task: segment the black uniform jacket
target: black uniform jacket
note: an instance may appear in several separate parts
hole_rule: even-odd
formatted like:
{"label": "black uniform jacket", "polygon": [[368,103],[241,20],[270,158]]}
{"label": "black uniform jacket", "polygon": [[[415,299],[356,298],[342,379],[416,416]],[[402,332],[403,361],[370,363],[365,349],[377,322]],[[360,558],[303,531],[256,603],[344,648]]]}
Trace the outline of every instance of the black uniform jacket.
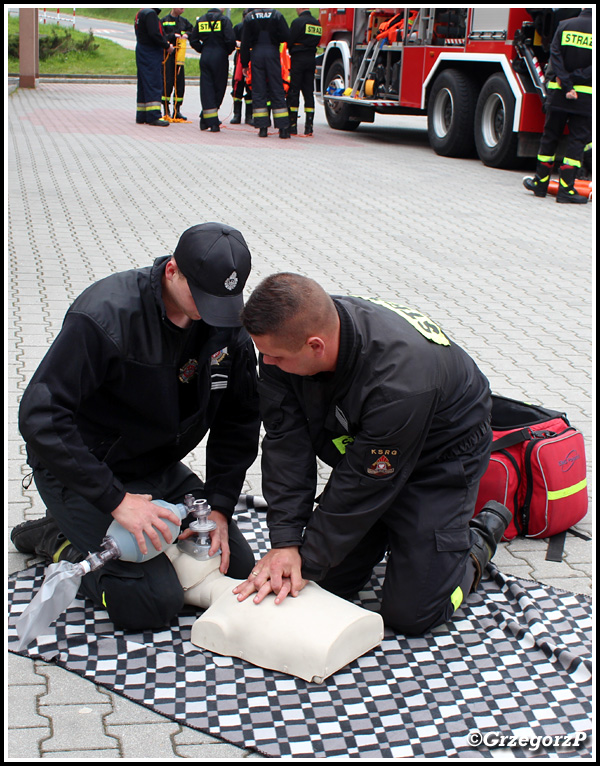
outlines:
{"label": "black uniform jacket", "polygon": [[[300,546],[305,578],[317,580],[348,555],[377,520],[389,513],[400,512],[397,502],[410,475],[424,470],[433,462],[453,458],[470,450],[487,429],[492,408],[488,382],[471,358],[459,347],[449,341],[437,325],[421,314],[404,307],[390,308],[382,302],[345,297],[334,298],[341,320],[340,352],[335,373],[310,376],[288,374],[261,361],[259,387],[262,415],[266,432],[262,448],[263,491],[269,505],[268,522],[272,547]],[[313,513],[317,483],[316,456],[334,469]]]}
{"label": "black uniform jacket", "polygon": [[189,34],[194,28],[192,24],[185,18],[182,15],[176,16],[169,14],[161,20],[164,35],[171,44],[175,46],[177,39],[177,35]]}
{"label": "black uniform jacket", "polygon": [[312,16],[309,11],[304,11],[290,24],[289,47],[290,54],[307,51],[315,52],[320,42],[322,31],[319,21]]}
{"label": "black uniform jacket", "polygon": [[[549,81],[547,86],[549,106],[554,109],[581,114],[592,114],[592,9],[585,9],[575,18],[571,18],[561,22],[553,39],[551,47]],[[565,94],[574,88],[577,92],[578,99],[567,99]]]}
{"label": "black uniform jacket", "polygon": [[160,9],[154,8],[143,8],[137,13],[134,24],[134,29],[137,41],[140,45],[168,49],[169,43],[163,32],[162,26],[157,15]]}
{"label": "black uniform jacket", "polygon": [[214,45],[224,49],[227,55],[231,54],[235,50],[236,44],[236,39],[231,20],[223,14],[220,10],[215,8],[210,10],[201,17],[197,18],[193,29],[189,36],[190,45],[198,52],[202,52],[206,45]]}
{"label": "black uniform jacket", "polygon": [[262,8],[254,9],[247,14],[244,20],[243,25],[240,52],[243,68],[247,67],[250,62],[252,48],[261,45],[270,45],[276,49],[278,56],[280,44],[289,42],[289,27],[283,15],[277,9]]}
{"label": "black uniform jacket", "polygon": [[199,320],[185,330],[168,321],[162,299],[161,280],[168,257],[158,258],[152,266],[114,274],[90,286],[75,301],[65,316],[63,327],[27,387],[20,405],[19,426],[27,445],[28,461],[33,468],[43,466],[64,484],[108,514],[114,510],[126,494],[122,483],[162,469],[188,455],[210,430],[206,453],[206,497],[213,507],[232,514],[247,469],[257,455],[259,423],[255,351],[245,330],[211,327]]}

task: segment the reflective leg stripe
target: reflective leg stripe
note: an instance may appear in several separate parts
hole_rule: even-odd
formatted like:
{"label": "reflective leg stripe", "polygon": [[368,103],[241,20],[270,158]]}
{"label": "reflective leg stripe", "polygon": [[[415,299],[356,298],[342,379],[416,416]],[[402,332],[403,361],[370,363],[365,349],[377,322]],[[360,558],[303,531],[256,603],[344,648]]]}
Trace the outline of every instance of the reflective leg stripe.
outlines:
{"label": "reflective leg stripe", "polygon": [[104,592],[102,592],[102,603],[105,608],[107,607],[106,600],[106,593]]}
{"label": "reflective leg stripe", "polygon": [[261,117],[268,117],[268,110],[258,110],[260,111],[255,111],[253,112],[253,116],[258,118]]}
{"label": "reflective leg stripe", "polygon": [[209,119],[214,118],[218,116],[218,110],[216,109],[212,109],[210,110],[204,110],[202,115],[204,119]]}
{"label": "reflective leg stripe", "polygon": [[289,111],[293,113],[297,113],[299,109],[297,108],[299,107],[290,106],[289,109]]}
{"label": "reflective leg stripe", "polygon": [[308,114],[310,113],[314,113],[314,108],[306,107],[305,106],[304,112]]}
{"label": "reflective leg stripe", "polygon": [[564,498],[572,495],[584,489],[587,485],[587,479],[583,479],[582,481],[576,484],[561,490],[548,491],[548,500],[555,500]]}
{"label": "reflective leg stripe", "polygon": [[464,598],[464,595],[461,587],[459,585],[453,592],[450,597],[450,599],[455,611],[459,608]]}
{"label": "reflective leg stripe", "polygon": [[555,156],[542,155],[538,155],[537,158],[538,161],[544,163],[553,163],[555,159]]}
{"label": "reflective leg stripe", "polygon": [[58,549],[54,554],[53,557],[53,562],[56,563],[60,560],[60,556],[63,551],[71,544],[69,540],[66,540]]}
{"label": "reflective leg stripe", "polygon": [[274,109],[273,112],[273,116],[274,118],[283,117],[288,115],[288,111],[287,106],[286,108]]}
{"label": "reflective leg stripe", "polygon": [[580,168],[581,167],[581,163],[580,161],[564,157],[563,161],[564,165]]}

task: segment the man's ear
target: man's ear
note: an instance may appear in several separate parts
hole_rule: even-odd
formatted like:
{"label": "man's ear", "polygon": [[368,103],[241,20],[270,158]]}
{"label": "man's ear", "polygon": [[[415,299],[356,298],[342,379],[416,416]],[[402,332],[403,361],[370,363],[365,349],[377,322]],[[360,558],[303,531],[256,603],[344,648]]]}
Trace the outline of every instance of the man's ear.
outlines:
{"label": "man's ear", "polygon": [[312,336],[307,339],[306,343],[311,349],[315,358],[320,359],[324,357],[325,351],[325,343],[322,338],[316,336]]}

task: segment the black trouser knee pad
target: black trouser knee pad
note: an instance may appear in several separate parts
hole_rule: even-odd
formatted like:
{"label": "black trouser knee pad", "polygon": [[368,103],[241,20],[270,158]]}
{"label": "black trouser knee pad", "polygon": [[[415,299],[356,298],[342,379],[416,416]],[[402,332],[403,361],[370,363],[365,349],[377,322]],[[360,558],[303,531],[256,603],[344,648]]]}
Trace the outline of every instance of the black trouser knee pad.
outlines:
{"label": "black trouser knee pad", "polygon": [[99,605],[106,609],[111,620],[117,628],[130,631],[137,631],[162,628],[168,625],[184,606],[184,592],[169,558],[163,554],[141,564],[118,561],[110,562],[96,573],[91,573],[82,580],[82,591]]}

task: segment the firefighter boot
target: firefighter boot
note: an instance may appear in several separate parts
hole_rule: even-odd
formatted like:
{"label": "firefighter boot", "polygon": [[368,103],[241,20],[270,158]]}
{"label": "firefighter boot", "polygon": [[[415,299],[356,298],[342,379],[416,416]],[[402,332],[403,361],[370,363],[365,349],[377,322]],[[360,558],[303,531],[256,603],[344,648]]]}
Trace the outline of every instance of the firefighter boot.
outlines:
{"label": "firefighter boot", "polygon": [[523,178],[523,184],[525,188],[533,192],[538,197],[544,197],[546,196],[551,173],[553,168],[553,162],[538,162],[536,169],[536,175],[533,177],[527,177]]}
{"label": "firefighter boot", "polygon": [[305,113],[305,124],[304,135],[313,135],[313,125],[314,113]]}
{"label": "firefighter boot", "polygon": [[170,111],[170,105],[167,101],[163,101],[163,118],[168,120],[171,116]]}
{"label": "firefighter boot", "polygon": [[290,135],[297,135],[297,124],[298,112],[291,107],[289,110],[289,123],[290,121],[289,130]]}
{"label": "firefighter boot", "polygon": [[471,592],[476,591],[485,568],[494,555],[498,544],[512,519],[512,515],[507,507],[496,501],[490,500],[474,518],[470,521],[469,525],[476,535],[476,540],[470,551],[470,555],[476,570]]}
{"label": "firefighter boot", "polygon": [[253,125],[253,123],[252,102],[248,101],[247,103],[246,101],[245,112],[245,124]]}
{"label": "firefighter boot", "polygon": [[242,119],[242,100],[235,100],[233,107],[233,116],[231,120],[230,119],[230,124],[240,124]]}
{"label": "firefighter boot", "polygon": [[578,193],[575,189],[575,183],[576,167],[569,165],[562,165],[560,169],[559,182],[556,200],[557,203],[585,204],[589,201],[587,197]]}
{"label": "firefighter boot", "polygon": [[14,528],[11,533],[11,540],[20,553],[34,553],[41,557],[47,563],[51,563],[66,560],[76,564],[84,558],[72,545],[60,531],[55,521],[52,517],[47,516],[41,519],[23,522]]}

